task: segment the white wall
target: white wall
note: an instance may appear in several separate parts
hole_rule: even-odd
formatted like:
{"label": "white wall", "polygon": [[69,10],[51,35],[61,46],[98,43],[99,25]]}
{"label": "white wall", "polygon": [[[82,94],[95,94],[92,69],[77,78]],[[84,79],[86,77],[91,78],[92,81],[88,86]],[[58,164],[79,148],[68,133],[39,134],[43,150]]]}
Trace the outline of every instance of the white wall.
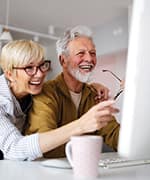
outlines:
{"label": "white wall", "polygon": [[128,14],[124,14],[124,16],[119,17],[108,23],[102,26],[98,27],[94,29],[94,40],[96,45],[97,51],[97,55],[100,55],[114,52],[122,49],[126,49],[128,45]]}
{"label": "white wall", "polygon": [[46,58],[51,60],[51,66],[52,68],[48,75],[47,79],[52,79],[56,76],[61,72],[61,67],[58,59],[56,53],[56,45],[55,47],[56,42],[54,41],[52,44],[46,47],[45,46],[46,54]]}

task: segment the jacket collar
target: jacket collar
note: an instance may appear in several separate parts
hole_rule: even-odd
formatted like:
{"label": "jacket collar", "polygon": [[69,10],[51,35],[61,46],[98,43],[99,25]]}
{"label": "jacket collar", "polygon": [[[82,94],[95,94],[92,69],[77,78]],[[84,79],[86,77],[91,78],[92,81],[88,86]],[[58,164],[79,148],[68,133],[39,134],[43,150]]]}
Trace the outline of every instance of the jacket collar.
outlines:
{"label": "jacket collar", "polygon": [[[63,93],[66,97],[70,97],[69,89],[68,88],[66,83],[64,79],[63,73],[59,74],[56,78],[57,83],[58,82],[57,86],[61,89],[61,93],[62,91]],[[82,93],[84,94],[85,98],[91,94],[91,90],[90,85],[86,84],[87,83],[83,83]]]}

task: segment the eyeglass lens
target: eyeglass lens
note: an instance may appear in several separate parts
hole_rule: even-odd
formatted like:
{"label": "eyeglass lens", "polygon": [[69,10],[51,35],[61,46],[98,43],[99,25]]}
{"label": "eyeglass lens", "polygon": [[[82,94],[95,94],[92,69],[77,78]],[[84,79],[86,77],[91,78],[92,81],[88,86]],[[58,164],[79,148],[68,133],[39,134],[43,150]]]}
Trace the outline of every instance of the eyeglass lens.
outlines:
{"label": "eyeglass lens", "polygon": [[40,69],[40,71],[44,73],[45,72],[49,70],[50,70],[50,61],[44,61],[43,63],[38,66],[29,66],[24,68],[27,74],[29,75],[33,75],[37,73],[38,69]]}
{"label": "eyeglass lens", "polygon": [[13,69],[23,70],[30,76],[32,76],[36,74],[39,68],[40,70],[40,71],[44,73],[45,72],[49,71],[51,68],[51,61],[49,60],[45,60],[43,63],[38,66],[31,66],[31,65],[24,67],[13,67]]}

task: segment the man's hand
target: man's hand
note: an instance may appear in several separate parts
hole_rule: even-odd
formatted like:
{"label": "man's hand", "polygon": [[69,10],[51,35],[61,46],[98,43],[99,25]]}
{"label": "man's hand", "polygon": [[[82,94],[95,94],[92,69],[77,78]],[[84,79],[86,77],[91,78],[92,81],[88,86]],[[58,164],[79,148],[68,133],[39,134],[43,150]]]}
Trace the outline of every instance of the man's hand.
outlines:
{"label": "man's hand", "polygon": [[92,89],[92,90],[97,92],[97,97],[96,95],[95,99],[97,103],[101,101],[108,100],[109,96],[109,89],[105,86],[99,83],[92,83],[90,84]]}
{"label": "man's hand", "polygon": [[120,84],[120,88],[124,90],[125,84],[125,80],[123,80],[125,79],[121,80]]}

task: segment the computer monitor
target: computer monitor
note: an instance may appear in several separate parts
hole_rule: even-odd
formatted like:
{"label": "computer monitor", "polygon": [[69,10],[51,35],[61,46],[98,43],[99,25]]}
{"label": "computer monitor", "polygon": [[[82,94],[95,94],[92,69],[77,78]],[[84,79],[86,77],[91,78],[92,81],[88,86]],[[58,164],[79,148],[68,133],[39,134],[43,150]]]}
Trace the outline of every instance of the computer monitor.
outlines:
{"label": "computer monitor", "polygon": [[119,138],[118,151],[120,155],[125,157],[139,159],[145,159],[150,158],[150,0],[135,0],[133,3],[133,9],[131,23],[129,39],[129,43],[128,56],[126,70],[125,87],[122,113],[121,126]]}

